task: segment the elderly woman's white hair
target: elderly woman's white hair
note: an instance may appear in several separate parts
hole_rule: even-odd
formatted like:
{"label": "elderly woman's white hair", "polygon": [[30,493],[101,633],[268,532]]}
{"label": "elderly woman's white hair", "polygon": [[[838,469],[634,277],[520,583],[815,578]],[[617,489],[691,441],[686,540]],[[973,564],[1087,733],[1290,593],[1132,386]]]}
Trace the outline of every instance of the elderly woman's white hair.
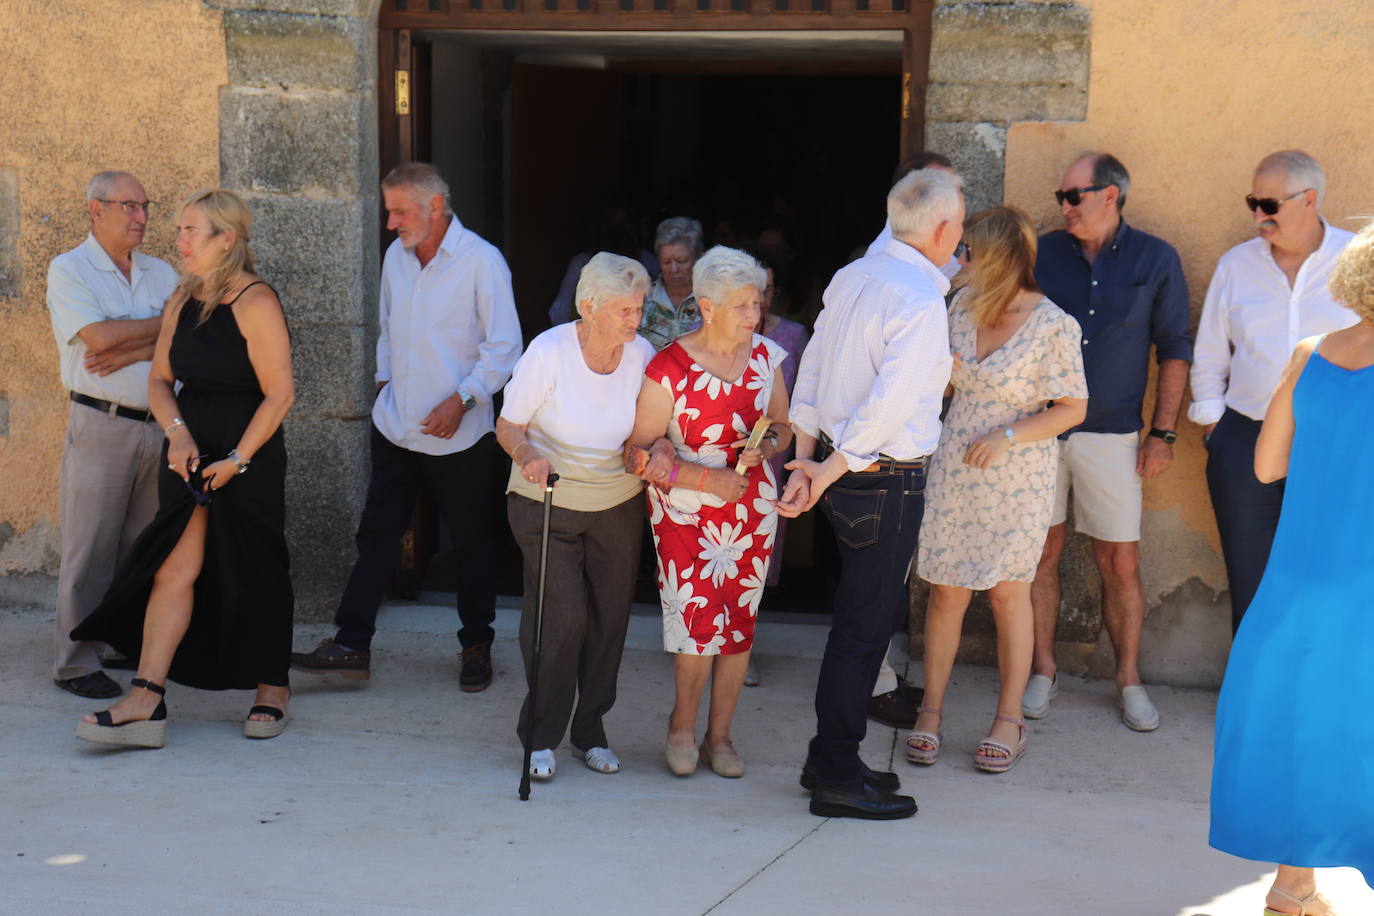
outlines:
{"label": "elderly woman's white hair", "polygon": [[646,270],[640,262],[634,259],[606,252],[599,252],[593,256],[582,270],[576,287],[575,300],[580,309],[584,301],[588,303],[585,314],[593,314],[604,302],[623,297],[636,295],[642,298],[649,291],[650,281]]}
{"label": "elderly woman's white hair", "polygon": [[745,286],[753,287],[761,292],[767,285],[766,271],[752,256],[738,249],[718,245],[713,247],[697,260],[693,268],[692,277],[693,291],[698,300],[705,299],[718,304],[732,290]]}
{"label": "elderly woman's white hair", "polygon": [[704,248],[702,226],[697,220],[686,217],[671,217],[660,222],[656,230],[654,242],[654,251],[656,255],[663,246],[674,244],[681,244],[686,246],[694,256],[700,256]]}
{"label": "elderly woman's white hair", "polygon": [[961,184],[957,177],[944,170],[927,168],[911,172],[894,185],[887,197],[887,212],[894,236],[903,239],[924,239],[942,222],[959,223],[961,219]]}

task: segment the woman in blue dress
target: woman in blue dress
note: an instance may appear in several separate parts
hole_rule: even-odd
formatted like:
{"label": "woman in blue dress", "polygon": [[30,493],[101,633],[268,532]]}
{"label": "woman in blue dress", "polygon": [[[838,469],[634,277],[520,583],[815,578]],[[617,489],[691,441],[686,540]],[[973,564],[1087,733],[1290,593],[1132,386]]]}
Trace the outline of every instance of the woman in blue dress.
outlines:
{"label": "woman in blue dress", "polygon": [[1267,896],[1265,914],[1327,916],[1335,911],[1316,889],[1314,867],[1353,866],[1374,886],[1374,760],[1361,739],[1374,699],[1374,630],[1370,607],[1374,597],[1374,476],[1367,462],[1374,453],[1374,223],[1359,233],[1338,260],[1329,285],[1334,296],[1363,319],[1353,327],[1299,343],[1267,411],[1255,452],[1255,474],[1264,483],[1288,477],[1280,522],[1263,580],[1235,638],[1218,704],[1211,802],[1211,846],[1243,858],[1278,863],[1278,874]]}

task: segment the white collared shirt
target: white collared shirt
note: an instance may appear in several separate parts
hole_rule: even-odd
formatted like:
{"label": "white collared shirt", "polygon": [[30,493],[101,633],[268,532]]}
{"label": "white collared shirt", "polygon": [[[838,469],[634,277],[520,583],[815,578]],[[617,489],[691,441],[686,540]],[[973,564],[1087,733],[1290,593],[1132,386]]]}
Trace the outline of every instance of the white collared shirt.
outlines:
{"label": "white collared shirt", "polygon": [[[394,445],[423,454],[444,455],[467,449],[494,428],[492,396],[505,385],[521,352],[522,336],[514,303],[509,270],[498,249],[461,225],[454,215],[435,256],[422,268],[416,253],[405,249],[398,238],[386,250],[381,277],[376,381],[388,381],[373,404],[372,419],[379,431]],[[420,432],[424,419],[437,405],[460,390],[477,401],[450,440]]]}
{"label": "white collared shirt", "polygon": [[1359,317],[1333,299],[1327,285],[1337,258],[1354,234],[1323,222],[1324,236],[1320,247],[1304,261],[1291,288],[1286,275],[1273,259],[1270,244],[1258,236],[1228,250],[1218,262],[1205,299],[1195,343],[1191,379],[1193,401],[1188,410],[1189,419],[1203,426],[1217,422],[1228,407],[1253,419],[1262,420],[1294,347],[1304,338],[1345,328],[1357,323]]}
{"label": "white collared shirt", "polygon": [[[865,256],[871,256],[882,252],[887,242],[893,239],[890,221],[885,221],[883,228],[879,234],[866,250]],[[957,257],[952,256],[949,260],[938,268],[941,274],[948,280],[952,281],[962,268]]]}
{"label": "white collared shirt", "polygon": [[920,252],[895,238],[886,242],[880,253],[859,259],[837,272],[823,295],[824,307],[817,321],[814,334],[801,359],[790,414],[792,425],[814,437],[828,434],[852,471],[864,469],[881,455],[906,461],[931,454],[939,442],[941,401],[952,367],[945,300],[950,281]]}
{"label": "white collared shirt", "polygon": [[131,255],[131,271],[128,279],[94,238],[90,234],[81,245],[54,258],[48,271],[47,302],[60,357],[62,382],[68,390],[144,411],[148,406],[147,383],[151,362],[141,360],[103,377],[91,373],[84,367],[88,349],[77,333],[88,325],[106,320],[143,319],[158,316],[178,283],[178,273],[165,261],[134,251]]}

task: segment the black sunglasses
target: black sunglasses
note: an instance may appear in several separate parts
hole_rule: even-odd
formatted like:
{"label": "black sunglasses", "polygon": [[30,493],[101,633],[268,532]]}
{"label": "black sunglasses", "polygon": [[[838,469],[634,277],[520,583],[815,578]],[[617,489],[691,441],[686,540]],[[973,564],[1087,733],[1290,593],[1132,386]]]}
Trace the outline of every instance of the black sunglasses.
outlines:
{"label": "black sunglasses", "polygon": [[1306,193],[1308,189],[1303,189],[1282,199],[1268,198],[1256,198],[1252,195],[1246,195],[1245,200],[1246,205],[1252,213],[1257,209],[1269,216],[1276,215],[1282,204],[1299,196]]}
{"label": "black sunglasses", "polygon": [[196,505],[204,505],[210,502],[213,492],[208,486],[208,480],[201,475],[201,470],[208,462],[208,455],[201,455],[196,457],[196,468],[190,472],[185,484],[195,501]]}
{"label": "black sunglasses", "polygon": [[1061,207],[1066,201],[1072,206],[1078,206],[1082,201],[1083,195],[1091,192],[1103,190],[1105,186],[1095,186],[1090,186],[1054,191],[1054,195],[1057,202]]}

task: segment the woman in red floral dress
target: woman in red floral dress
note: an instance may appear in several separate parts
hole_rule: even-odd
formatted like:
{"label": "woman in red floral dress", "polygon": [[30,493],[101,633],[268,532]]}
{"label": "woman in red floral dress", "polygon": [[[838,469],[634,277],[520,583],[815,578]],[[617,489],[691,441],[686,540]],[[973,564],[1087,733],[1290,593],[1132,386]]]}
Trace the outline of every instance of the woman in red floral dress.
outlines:
{"label": "woman in red floral dress", "polygon": [[[675,705],[669,721],[665,756],[671,771],[682,776],[693,772],[699,758],[721,776],[742,777],[746,767],[731,743],[729,729],[749,659],[755,622],[776,534],[776,484],[767,460],[790,444],[786,392],[779,367],[787,351],[753,332],[759,320],[765,272],[750,256],[718,245],[696,262],[692,281],[704,324],[663,349],[648,365],[627,457],[630,468],[649,481],[650,516],[658,557],[658,579],[663,612],[665,650],[675,654]],[[708,678],[713,682],[705,741],[696,748],[696,711]],[[746,439],[762,416],[777,418],[757,448],[746,448]]]}

